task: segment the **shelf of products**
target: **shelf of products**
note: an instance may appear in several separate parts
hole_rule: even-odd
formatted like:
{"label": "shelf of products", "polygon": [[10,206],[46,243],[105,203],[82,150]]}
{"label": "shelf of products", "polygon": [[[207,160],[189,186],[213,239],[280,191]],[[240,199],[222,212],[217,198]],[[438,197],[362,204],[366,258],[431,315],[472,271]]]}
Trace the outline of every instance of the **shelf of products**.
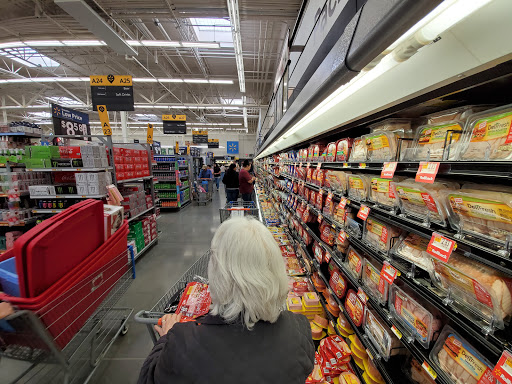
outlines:
{"label": "shelf of products", "polygon": [[152,165],[154,174],[157,178],[155,190],[162,201],[156,205],[161,208],[180,209],[186,206],[190,200],[190,185],[191,181],[189,177],[191,160],[191,156],[169,155],[154,155],[155,163]]}

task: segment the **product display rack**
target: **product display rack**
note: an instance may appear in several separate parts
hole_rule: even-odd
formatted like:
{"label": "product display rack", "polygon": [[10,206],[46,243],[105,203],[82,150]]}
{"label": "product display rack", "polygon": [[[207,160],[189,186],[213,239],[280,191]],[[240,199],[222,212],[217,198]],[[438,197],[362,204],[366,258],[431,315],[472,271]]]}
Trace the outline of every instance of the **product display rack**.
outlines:
{"label": "product display rack", "polygon": [[[157,206],[162,209],[180,209],[186,207],[191,201],[190,190],[192,163],[192,157],[188,156],[174,155],[154,155],[153,172],[157,174],[157,186],[155,189],[158,199]],[[158,188],[158,185],[164,185],[164,188]]]}

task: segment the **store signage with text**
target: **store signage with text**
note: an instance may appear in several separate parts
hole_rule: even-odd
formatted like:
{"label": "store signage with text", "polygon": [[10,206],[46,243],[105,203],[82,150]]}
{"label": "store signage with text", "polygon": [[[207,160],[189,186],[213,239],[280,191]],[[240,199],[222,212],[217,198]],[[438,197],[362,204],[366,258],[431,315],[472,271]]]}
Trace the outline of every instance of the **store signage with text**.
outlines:
{"label": "store signage with text", "polygon": [[186,119],[186,115],[180,115],[173,114],[169,115],[162,115],[163,127],[163,134],[186,134],[187,130]]}
{"label": "store signage with text", "polygon": [[106,105],[109,111],[134,111],[134,98],[132,78],[131,76],[121,75],[109,75],[105,76],[90,76],[91,95],[92,95],[93,110],[97,110],[98,105]]}
{"label": "store signage with text", "polygon": [[430,241],[427,248],[427,253],[440,260],[444,262],[448,262],[451,253],[455,250],[457,246],[456,242],[450,239],[444,237],[438,233],[433,233]]}
{"label": "store signage with text", "polygon": [[192,135],[193,141],[192,139],[193,144],[207,144],[208,142],[208,131],[206,130],[194,130],[192,131]]}
{"label": "store signage with text", "polygon": [[153,124],[148,123],[147,134],[147,144],[153,144],[153,133],[154,129]]}
{"label": "store signage with text", "polygon": [[106,136],[112,136],[112,131],[110,125],[107,107],[104,105],[98,105],[98,113],[103,133]]}
{"label": "store signage with text", "polygon": [[219,139],[208,139],[208,148],[219,148]]}
{"label": "store signage with text", "polygon": [[66,108],[56,104],[51,104],[52,117],[55,135],[90,135],[89,115],[69,108]]}
{"label": "store signage with text", "polygon": [[383,168],[381,172],[381,178],[383,178],[392,179],[396,170],[397,164],[397,162],[386,162],[383,164]]}
{"label": "store signage with text", "polygon": [[365,205],[361,205],[361,206],[358,212],[357,217],[365,221],[367,218],[370,212],[370,208],[369,207]]}
{"label": "store signage with text", "polygon": [[430,183],[434,183],[436,177],[439,170],[440,162],[420,162],[420,163],[415,179],[416,182]]}
{"label": "store signage with text", "polygon": [[512,354],[508,351],[504,351],[501,356],[493,371],[494,375],[500,384],[512,384]]}

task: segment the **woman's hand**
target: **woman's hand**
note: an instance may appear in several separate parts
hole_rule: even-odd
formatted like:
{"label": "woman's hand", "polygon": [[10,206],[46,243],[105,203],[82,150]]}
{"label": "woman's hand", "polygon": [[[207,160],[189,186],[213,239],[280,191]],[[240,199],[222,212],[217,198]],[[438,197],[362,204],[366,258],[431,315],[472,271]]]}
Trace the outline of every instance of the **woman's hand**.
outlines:
{"label": "woman's hand", "polygon": [[161,319],[161,326],[157,325],[154,326],[154,328],[159,335],[162,336],[168,333],[176,323],[179,323],[182,317],[182,313],[181,313],[177,315],[175,314],[170,314],[164,315]]}
{"label": "woman's hand", "polygon": [[0,319],[4,318],[14,313],[14,311],[12,307],[9,303],[5,302],[1,302],[0,305]]}

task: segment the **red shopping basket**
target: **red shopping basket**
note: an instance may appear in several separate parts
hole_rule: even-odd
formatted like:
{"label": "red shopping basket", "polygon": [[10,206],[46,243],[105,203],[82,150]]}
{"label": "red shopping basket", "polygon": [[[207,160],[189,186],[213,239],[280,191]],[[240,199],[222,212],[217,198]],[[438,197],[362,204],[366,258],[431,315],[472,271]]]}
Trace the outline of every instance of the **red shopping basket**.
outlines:
{"label": "red shopping basket", "polygon": [[[118,281],[130,268],[127,255],[127,246],[128,224],[126,220],[119,230],[87,258],[60,279],[39,296],[32,298],[21,298],[0,294],[0,299],[9,302],[20,309],[31,310],[37,314],[58,346],[63,348],[81,328],[102,302]],[[0,261],[15,255],[10,251],[0,257]]]}

